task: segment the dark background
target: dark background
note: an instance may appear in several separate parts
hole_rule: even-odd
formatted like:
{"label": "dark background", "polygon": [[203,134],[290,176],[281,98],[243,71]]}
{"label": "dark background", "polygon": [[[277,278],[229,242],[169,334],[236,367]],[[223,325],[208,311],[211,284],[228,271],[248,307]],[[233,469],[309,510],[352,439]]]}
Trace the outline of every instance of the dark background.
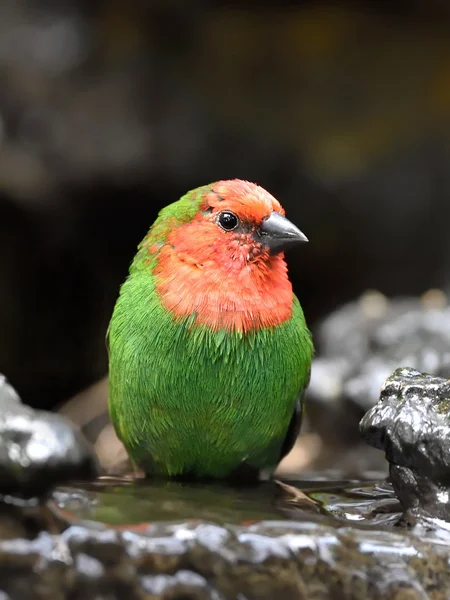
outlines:
{"label": "dark background", "polygon": [[312,328],[327,314],[370,287],[389,295],[419,294],[432,287],[447,289],[450,270],[450,3],[446,0],[358,2],[253,2],[117,0],[1,0],[0,5],[0,367],[28,404],[54,407],[106,373],[104,337],[112,308],[136,247],[161,208],[192,188],[219,179],[239,177],[260,183],[280,200],[290,217],[308,236],[311,243],[288,256],[291,276]]}

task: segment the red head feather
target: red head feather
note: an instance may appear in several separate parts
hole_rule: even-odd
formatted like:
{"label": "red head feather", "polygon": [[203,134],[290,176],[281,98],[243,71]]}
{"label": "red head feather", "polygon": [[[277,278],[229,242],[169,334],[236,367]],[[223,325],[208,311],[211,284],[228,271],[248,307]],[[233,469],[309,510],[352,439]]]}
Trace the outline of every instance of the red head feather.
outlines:
{"label": "red head feather", "polygon": [[[196,315],[196,323],[205,325],[216,330],[222,329],[246,332],[279,325],[291,317],[293,300],[292,287],[287,275],[287,267],[282,253],[271,256],[268,250],[254,234],[264,219],[274,211],[284,215],[284,211],[279,202],[264,189],[252,183],[239,180],[218,182],[207,188],[200,202],[200,209],[191,221],[175,228],[169,232],[165,243],[159,250],[155,270],[156,288],[164,306],[177,317]],[[217,218],[222,211],[232,211],[246,227],[234,231],[225,231],[218,225]]]}

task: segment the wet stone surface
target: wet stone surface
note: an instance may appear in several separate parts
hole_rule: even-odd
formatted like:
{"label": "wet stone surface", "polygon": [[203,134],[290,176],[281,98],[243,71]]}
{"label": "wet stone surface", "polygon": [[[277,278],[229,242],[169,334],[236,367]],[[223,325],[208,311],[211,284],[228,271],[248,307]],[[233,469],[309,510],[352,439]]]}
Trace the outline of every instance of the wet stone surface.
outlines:
{"label": "wet stone surface", "polygon": [[265,482],[256,488],[240,489],[208,484],[196,485],[105,478],[94,483],[74,488],[66,487],[56,489],[48,506],[60,533],[51,535],[44,529],[31,539],[14,539],[0,543],[0,582],[10,598],[137,598],[261,599],[282,598],[319,599],[446,598],[450,580],[446,567],[450,558],[450,532],[430,533],[424,529],[417,535],[397,526],[399,515],[398,503],[390,487],[376,482],[308,482],[295,483],[321,511],[311,510],[294,494],[280,494],[276,482]]}
{"label": "wet stone surface", "polygon": [[71,423],[61,416],[43,411],[36,411],[23,404],[13,388],[7,381],[4,376],[0,375],[0,494],[25,497],[40,496],[44,494],[55,484],[78,479],[91,479],[98,475],[97,461],[89,444]]}
{"label": "wet stone surface", "polygon": [[41,598],[168,598],[216,599],[227,598],[270,599],[275,598],[298,599],[397,599],[448,598],[450,587],[448,568],[450,549],[445,545],[435,545],[402,532],[386,531],[306,521],[265,521],[249,526],[223,526],[208,522],[155,524],[148,526],[145,532],[98,530],[72,525],[59,536],[42,532],[33,540],[13,540],[0,542],[0,572],[2,588],[7,597],[28,599]]}
{"label": "wet stone surface", "polygon": [[381,393],[379,402],[363,418],[360,425],[361,434],[367,443],[384,451],[390,466],[390,479],[399,498],[406,510],[418,511],[433,517],[450,520],[450,380],[433,376],[408,368],[398,368],[386,381]]}

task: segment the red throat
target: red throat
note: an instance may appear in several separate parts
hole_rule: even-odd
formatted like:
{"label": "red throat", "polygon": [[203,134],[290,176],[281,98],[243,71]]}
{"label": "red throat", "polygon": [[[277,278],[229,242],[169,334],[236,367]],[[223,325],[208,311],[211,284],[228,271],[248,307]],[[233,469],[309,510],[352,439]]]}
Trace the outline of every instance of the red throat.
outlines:
{"label": "red throat", "polygon": [[175,317],[187,317],[196,314],[196,324],[203,324],[215,330],[240,331],[245,333],[262,328],[280,325],[292,316],[292,287],[287,275],[287,267],[282,254],[270,256],[265,248],[256,242],[251,235],[235,235],[220,231],[215,223],[199,215],[194,221],[173,230],[169,235],[165,245],[159,250],[155,272],[157,291],[165,308],[173,313]]}

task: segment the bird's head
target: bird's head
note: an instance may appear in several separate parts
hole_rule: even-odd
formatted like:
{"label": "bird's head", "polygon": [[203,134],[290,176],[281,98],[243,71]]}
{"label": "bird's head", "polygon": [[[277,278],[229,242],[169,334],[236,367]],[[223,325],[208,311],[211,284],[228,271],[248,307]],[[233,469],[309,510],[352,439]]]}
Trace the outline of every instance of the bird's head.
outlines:
{"label": "bird's head", "polygon": [[[263,188],[255,184],[240,180],[222,181],[191,191],[179,201],[163,209],[150,234],[150,240],[155,241],[159,233],[163,233],[164,242],[177,252],[198,261],[199,266],[206,261],[221,259],[233,270],[256,260],[267,260],[295,244],[308,241],[305,235],[284,216],[284,210],[278,201]],[[159,248],[157,243],[151,250],[158,252]]]}
{"label": "bird's head", "polygon": [[284,216],[284,210],[278,201],[261,186],[241,180],[220,181],[194,190],[162,210],[141,247],[141,263],[144,250],[157,282],[157,289],[169,308],[181,314],[205,312],[222,313],[228,310],[236,312],[256,311],[254,303],[259,302],[269,310],[273,303],[267,300],[269,294],[275,297],[275,304],[292,305],[292,290],[287,274],[283,251],[295,244],[308,241],[305,235]]}
{"label": "bird's head", "polygon": [[305,235],[284,216],[284,211],[279,202],[263,188],[252,183],[238,180],[216,182],[204,196],[198,221],[203,224],[204,230],[210,232],[212,245],[228,247],[236,259],[240,253],[244,261],[252,261],[260,257],[267,258],[284,250],[294,244],[308,241]]}

